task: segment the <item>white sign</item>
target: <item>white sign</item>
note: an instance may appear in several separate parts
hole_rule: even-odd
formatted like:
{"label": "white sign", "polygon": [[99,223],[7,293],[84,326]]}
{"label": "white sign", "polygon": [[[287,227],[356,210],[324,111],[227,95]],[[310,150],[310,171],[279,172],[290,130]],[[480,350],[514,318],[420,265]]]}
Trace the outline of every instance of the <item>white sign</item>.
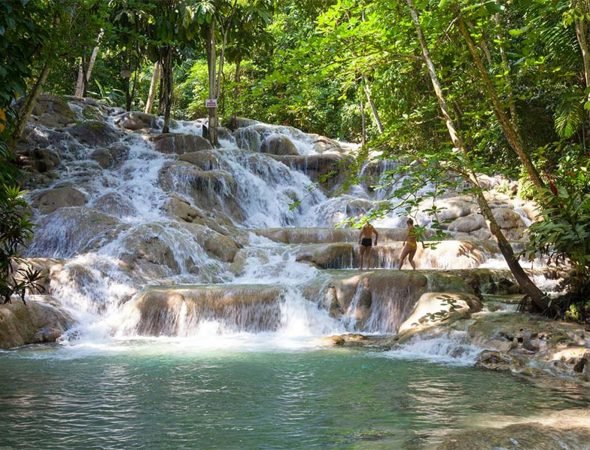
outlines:
{"label": "white sign", "polygon": [[217,99],[215,98],[211,99],[206,99],[205,104],[206,107],[209,108],[216,108],[217,106]]}

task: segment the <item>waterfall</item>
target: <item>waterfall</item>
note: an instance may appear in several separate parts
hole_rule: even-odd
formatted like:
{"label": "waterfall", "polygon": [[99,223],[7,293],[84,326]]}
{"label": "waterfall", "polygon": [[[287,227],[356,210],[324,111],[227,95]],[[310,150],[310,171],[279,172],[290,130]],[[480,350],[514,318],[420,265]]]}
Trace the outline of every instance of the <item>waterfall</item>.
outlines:
{"label": "waterfall", "polygon": [[[77,320],[66,339],[142,338],[147,336],[197,338],[220,336],[268,334],[285,337],[315,337],[341,332],[394,333],[408,315],[427,283],[407,274],[370,275],[361,280],[352,270],[357,260],[357,230],[334,228],[343,221],[367,213],[388,200],[391,190],[376,189],[396,165],[392,161],[366,164],[361,171],[362,183],[343,193],[322,183],[320,174],[340,171],[339,163],[349,157],[352,147],[287,127],[251,122],[233,132],[221,128],[221,146],[213,149],[202,138],[204,121],[178,121],[164,143],[159,137],[160,118],[139,132],[121,129],[119,109],[96,108],[102,121],[84,122],[81,109],[74,99],[70,104],[81,124],[58,130],[34,123],[31,136],[61,158],[54,175],[29,193],[37,230],[26,255],[31,258],[59,258],[50,269],[49,294]],[[476,241],[448,240],[435,249],[422,249],[415,256],[419,269],[476,268],[495,258],[494,247]],[[374,249],[372,267],[395,268],[404,236],[403,217],[393,212],[375,224],[389,227],[381,230],[380,246]]]}

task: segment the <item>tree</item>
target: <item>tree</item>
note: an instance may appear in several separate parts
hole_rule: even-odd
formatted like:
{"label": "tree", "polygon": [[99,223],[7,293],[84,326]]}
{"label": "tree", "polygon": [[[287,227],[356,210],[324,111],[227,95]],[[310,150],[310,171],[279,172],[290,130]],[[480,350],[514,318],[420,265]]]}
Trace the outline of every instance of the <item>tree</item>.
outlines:
{"label": "tree", "polygon": [[467,163],[464,169],[454,168],[457,172],[462,174],[471,184],[482,213],[488,222],[492,234],[496,237],[498,245],[512,273],[524,292],[528,295],[539,310],[544,311],[548,308],[548,300],[542,292],[530,279],[520,265],[509,243],[503,234],[495,218],[478,182],[477,177],[472,165],[470,154],[460,133],[455,124],[448,106],[434,65],[430,55],[420,22],[419,16],[415,6],[413,0],[406,0],[409,8],[423,56],[441,112],[443,116],[450,138],[454,145],[463,155],[462,161]]}

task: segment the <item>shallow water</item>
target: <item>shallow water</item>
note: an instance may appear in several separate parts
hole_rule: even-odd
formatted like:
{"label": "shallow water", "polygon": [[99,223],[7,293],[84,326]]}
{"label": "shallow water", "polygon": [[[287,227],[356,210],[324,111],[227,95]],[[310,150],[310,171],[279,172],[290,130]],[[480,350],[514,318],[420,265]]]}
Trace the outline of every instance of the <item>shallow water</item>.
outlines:
{"label": "shallow water", "polygon": [[394,358],[386,353],[314,348],[292,350],[267,347],[261,345],[238,349],[219,348],[208,350],[178,342],[144,341],[82,347],[38,346],[0,353],[0,448],[73,449],[104,448],[218,448],[222,449],[245,448],[394,448],[407,449],[430,448],[448,431],[488,425],[490,418],[508,420],[537,416],[561,409],[588,408],[590,401],[582,389],[553,391],[510,376],[476,369]]}

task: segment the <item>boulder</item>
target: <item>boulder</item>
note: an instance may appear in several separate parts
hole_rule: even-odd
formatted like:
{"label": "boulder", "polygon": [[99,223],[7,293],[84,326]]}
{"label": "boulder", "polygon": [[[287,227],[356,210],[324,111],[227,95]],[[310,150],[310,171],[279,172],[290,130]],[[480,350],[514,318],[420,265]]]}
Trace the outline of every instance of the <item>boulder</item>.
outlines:
{"label": "boulder", "polygon": [[213,170],[203,171],[189,163],[181,162],[175,162],[161,168],[159,182],[167,192],[176,192],[190,196],[193,204],[205,211],[213,211],[218,212],[238,220],[243,220],[243,211],[235,196],[237,185],[230,173],[222,170]]}
{"label": "boulder", "polygon": [[440,199],[434,202],[430,201],[425,201],[421,206],[421,210],[430,209],[434,206],[437,208],[437,212],[436,216],[440,222],[448,222],[453,221],[459,218],[467,216],[472,213],[475,207],[474,203],[468,197],[453,197],[447,198]]}
{"label": "boulder", "polygon": [[480,229],[486,227],[486,223],[484,217],[480,214],[471,214],[464,217],[459,217],[449,224],[448,229],[449,231],[456,232],[470,233]]}
{"label": "boulder", "polygon": [[126,112],[115,119],[115,124],[122,128],[134,131],[144,129],[152,129],[159,128],[158,123],[158,117],[151,114],[135,111],[130,112]]}
{"label": "boulder", "polygon": [[[590,442],[590,428],[586,422],[579,420],[565,421],[562,413],[562,417],[548,425],[546,417],[533,418],[529,423],[514,424],[499,428],[474,429],[452,432],[444,438],[443,442],[433,448],[440,450],[492,449],[497,450],[503,449],[522,450],[588,449],[588,442]],[[586,421],[590,420],[587,413],[580,411],[575,412],[578,417],[582,414]]]}
{"label": "boulder", "polygon": [[119,139],[119,134],[107,124],[101,121],[89,120],[76,125],[68,129],[69,133],[82,144],[92,147],[105,146],[111,144]]}
{"label": "boulder", "polygon": [[136,311],[135,315],[130,312],[129,317],[136,317],[138,321],[127,325],[140,335],[157,336],[186,336],[198,330],[198,324],[202,321],[216,321],[224,330],[257,332],[277,330],[281,323],[281,311],[280,304],[283,294],[281,287],[265,286],[224,285],[226,286],[214,286],[156,287],[147,289],[135,300],[129,303],[127,307]]}
{"label": "boulder", "polygon": [[240,128],[243,128],[258,124],[261,122],[251,119],[240,117],[234,117],[236,116],[230,118],[226,121],[225,125],[228,129],[234,131]]}
{"label": "boulder", "polygon": [[142,230],[138,230],[125,240],[124,247],[120,259],[126,263],[132,271],[140,270],[145,274],[151,276],[161,276],[167,274],[177,274],[180,270],[179,264],[175,257],[174,252],[168,243],[158,235],[157,230],[148,229]]}
{"label": "boulder", "polygon": [[[32,120],[44,126],[51,128],[61,128],[75,122],[75,115],[65,100],[57,96],[48,94],[40,94],[32,111]],[[20,101],[16,104],[20,105]]]}
{"label": "boulder", "polygon": [[120,218],[133,215],[137,212],[134,206],[127,198],[116,192],[109,192],[95,200],[93,206],[95,209],[100,211]]}
{"label": "boulder", "polygon": [[334,269],[351,268],[356,264],[355,257],[355,252],[354,245],[350,243],[331,243],[325,244],[308,245],[300,249],[296,257],[296,261],[303,262],[309,262],[318,267],[324,269]]}
{"label": "boulder", "polygon": [[346,312],[355,323],[355,329],[366,332],[384,331],[388,333],[395,333],[403,321],[408,317],[416,302],[427,288],[428,280],[424,275],[413,271],[404,271],[378,270],[380,271],[354,272],[344,271],[333,277],[331,284],[324,289],[323,293],[325,305],[330,305],[333,312]]}
{"label": "boulder", "polygon": [[238,148],[255,152],[260,150],[262,140],[261,135],[253,126],[249,126],[242,128],[237,128],[234,132],[234,137]]}
{"label": "boulder", "polygon": [[47,191],[44,191],[34,196],[32,202],[32,206],[40,210],[44,214],[48,214],[60,208],[75,206],[82,206],[86,204],[86,196],[81,192],[74,188],[69,186],[55,188]]}
{"label": "boulder", "polygon": [[156,150],[162,153],[169,154],[176,154],[181,155],[186,153],[213,149],[209,141],[200,136],[189,134],[183,134],[169,133],[167,134],[161,134],[151,138],[152,141]]}
{"label": "boulder", "polygon": [[291,168],[302,172],[308,176],[314,181],[319,182],[330,187],[341,181],[344,170],[348,163],[350,163],[350,159],[344,158],[339,154],[325,154],[321,155],[270,155],[276,160]]}
{"label": "boulder", "polygon": [[411,314],[401,325],[399,329],[399,333],[403,333],[412,330],[428,328],[439,324],[442,322],[448,322],[467,317],[473,312],[481,311],[482,306],[481,301],[474,295],[462,293],[430,292],[422,295],[414,307]]}
{"label": "boulder", "polygon": [[103,169],[110,168],[113,164],[113,159],[111,153],[108,149],[104,148],[99,148],[90,153],[90,158],[96,161]]}
{"label": "boulder", "polygon": [[494,217],[502,229],[510,229],[519,228],[524,229],[525,225],[520,215],[513,209],[505,207],[500,207],[492,210]]}
{"label": "boulder", "polygon": [[202,170],[217,170],[221,168],[220,166],[219,159],[215,150],[203,150],[196,152],[191,152],[180,155],[179,160],[181,161],[188,162],[196,166]]}
{"label": "boulder", "polygon": [[47,296],[37,296],[33,299],[28,299],[26,306],[19,300],[14,300],[11,304],[0,305],[0,348],[10,348],[34,343],[55,342],[73,322],[71,317],[64,311],[58,308],[53,300]]}
{"label": "boulder", "polygon": [[204,249],[211,255],[222,261],[232,263],[239,249],[239,248],[234,240],[211,230],[204,237]]}
{"label": "boulder", "polygon": [[43,173],[50,171],[56,168],[60,163],[60,158],[58,154],[54,151],[48,148],[34,148],[30,156],[31,165],[33,169],[38,172]]}
{"label": "boulder", "polygon": [[62,208],[44,216],[38,222],[38,229],[44,231],[36,233],[27,251],[28,255],[40,255],[61,258],[67,258],[84,251],[89,251],[104,243],[113,239],[127,226],[122,224],[114,217],[86,207],[77,206]]}
{"label": "boulder", "polygon": [[344,151],[338,142],[323,136],[315,134],[307,134],[312,139],[312,143],[314,151],[320,154],[329,153],[335,153],[340,154]]}
{"label": "boulder", "polygon": [[91,153],[89,157],[94,160],[104,169],[109,169],[117,166],[127,158],[130,149],[124,144],[117,142],[106,148],[102,147],[96,149]]}
{"label": "boulder", "polygon": [[110,158],[113,166],[117,166],[127,159],[129,154],[129,147],[124,144],[120,142],[116,142],[108,147],[108,150],[110,154]]}
{"label": "boulder", "polygon": [[260,152],[264,153],[268,153],[274,155],[299,155],[297,148],[293,142],[286,136],[282,135],[273,134],[266,137],[261,143]]}

